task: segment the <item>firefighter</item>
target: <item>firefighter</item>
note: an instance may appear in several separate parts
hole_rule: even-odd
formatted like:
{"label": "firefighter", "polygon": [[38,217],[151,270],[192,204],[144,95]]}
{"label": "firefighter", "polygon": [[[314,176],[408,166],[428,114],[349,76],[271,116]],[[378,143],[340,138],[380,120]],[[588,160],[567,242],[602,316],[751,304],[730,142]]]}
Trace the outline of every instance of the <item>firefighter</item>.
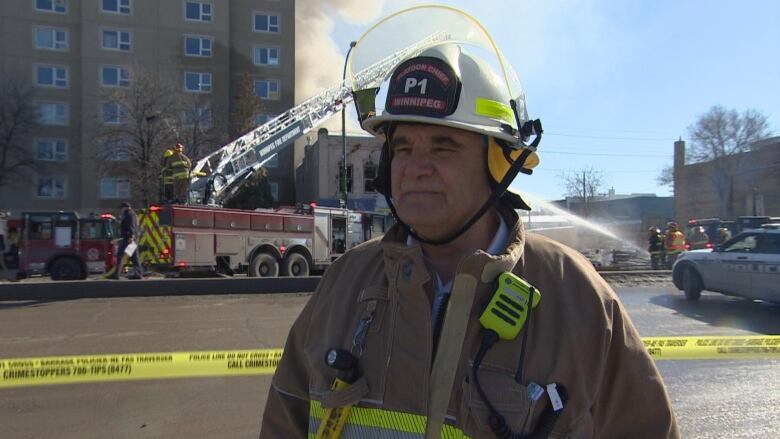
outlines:
{"label": "firefighter", "polygon": [[659,227],[652,227],[649,229],[648,246],[648,251],[651,256],[651,266],[653,270],[659,270],[664,263],[664,237]]}
{"label": "firefighter", "polygon": [[[556,437],[679,437],[677,423],[659,373],[615,293],[579,253],[540,235],[526,234],[516,209],[531,209],[519,195],[506,190],[518,172],[528,173],[539,163],[535,150],[541,135],[541,122],[526,119],[523,95],[511,95],[500,73],[456,43],[438,43],[397,65],[390,77],[384,112],[358,107],[362,128],[385,141],[374,187],[385,196],[398,221],[383,237],[350,249],[331,265],[292,328],[273,379],[262,421],[261,438],[289,438],[338,437],[336,411],[350,409],[341,437],[451,437],[496,438],[498,433],[489,424],[521,434],[544,434],[556,418]],[[541,299],[517,339],[497,341],[483,325],[480,314],[494,294],[499,276],[520,276],[541,290]]]}
{"label": "firefighter", "polygon": [[686,250],[685,243],[685,236],[678,228],[678,224],[675,222],[668,222],[667,229],[665,236],[665,242],[666,262],[667,268],[671,269],[680,253],[684,252]]}
{"label": "firefighter", "polygon": [[[120,235],[121,239],[119,243],[117,253],[117,264],[111,272],[107,273],[106,277],[110,279],[119,280],[121,272],[128,257],[132,262],[132,271],[128,277],[130,279],[143,279],[143,268],[140,262],[139,255],[140,253],[137,244],[140,231],[138,219],[136,214],[128,202],[124,202],[119,206],[122,210],[122,216],[120,226]],[[134,250],[129,257],[126,251],[129,245],[136,245]]]}
{"label": "firefighter", "polygon": [[167,203],[172,202],[174,197],[174,180],[172,174],[173,171],[171,167],[172,159],[175,153],[175,148],[169,148],[164,151],[163,156],[163,165],[161,173],[162,191],[162,202]]}
{"label": "firefighter", "polygon": [[190,181],[191,160],[184,154],[184,146],[180,143],[176,143],[173,154],[169,157],[165,163],[164,169],[167,170],[172,182],[173,191],[171,199],[173,202],[188,204]]}

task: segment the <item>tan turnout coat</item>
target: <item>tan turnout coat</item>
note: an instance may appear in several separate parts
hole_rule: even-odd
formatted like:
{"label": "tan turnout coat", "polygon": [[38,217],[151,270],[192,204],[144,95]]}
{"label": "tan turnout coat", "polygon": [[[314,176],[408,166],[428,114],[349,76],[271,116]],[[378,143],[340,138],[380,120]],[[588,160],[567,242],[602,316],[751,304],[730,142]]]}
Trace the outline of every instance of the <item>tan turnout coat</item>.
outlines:
{"label": "tan turnout coat", "polygon": [[[468,371],[480,344],[479,315],[493,291],[493,282],[502,271],[512,271],[538,288],[543,298],[532,314],[522,386],[513,379],[519,362],[521,340],[500,341],[488,352],[478,374],[488,397],[516,432],[530,433],[536,426],[546,403],[545,397],[533,402],[527,396],[527,384],[559,382],[565,386],[570,397],[551,437],[568,438],[679,438],[678,426],[662,380],[617,296],[586,259],[573,250],[541,236],[525,234],[517,213],[507,208],[501,212],[509,228],[508,244],[502,255],[494,256],[479,251],[460,260],[458,274],[469,274],[478,280],[477,292],[461,356],[456,375],[445,423],[473,438],[495,438],[486,423],[488,412],[476,391]],[[329,268],[320,284],[291,329],[280,364],[274,376],[262,422],[261,438],[311,438],[320,420],[310,416],[328,392],[336,373],[323,363],[329,348],[349,348],[357,321],[371,309],[375,310],[360,363],[368,388],[356,406],[380,409],[395,413],[426,414],[433,354],[431,303],[434,276],[425,266],[420,245],[407,246],[404,229],[395,225],[381,240],[370,241],[349,251]],[[369,431],[369,437],[382,437],[380,430]]]}

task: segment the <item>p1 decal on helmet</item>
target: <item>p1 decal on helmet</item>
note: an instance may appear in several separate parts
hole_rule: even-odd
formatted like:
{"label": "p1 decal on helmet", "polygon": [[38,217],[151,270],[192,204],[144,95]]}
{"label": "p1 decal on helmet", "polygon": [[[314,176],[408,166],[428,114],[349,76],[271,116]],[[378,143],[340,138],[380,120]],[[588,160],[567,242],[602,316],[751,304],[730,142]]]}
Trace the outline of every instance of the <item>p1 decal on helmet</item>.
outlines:
{"label": "p1 decal on helmet", "polygon": [[385,107],[385,111],[391,114],[412,114],[424,116],[441,118],[452,114],[457,107],[460,91],[460,81],[453,68],[441,59],[432,57],[417,57],[408,60],[398,66],[390,80]]}

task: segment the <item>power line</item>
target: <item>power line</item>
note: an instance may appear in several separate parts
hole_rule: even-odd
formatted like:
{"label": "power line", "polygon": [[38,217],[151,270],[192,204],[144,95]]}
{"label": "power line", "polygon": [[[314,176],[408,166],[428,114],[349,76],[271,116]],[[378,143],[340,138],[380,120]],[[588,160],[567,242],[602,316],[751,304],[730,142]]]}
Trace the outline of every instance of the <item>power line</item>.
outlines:
{"label": "power line", "polygon": [[[570,130],[583,131],[598,131],[617,132],[633,134],[659,134],[664,135],[669,134],[666,132],[659,131],[653,130],[636,130],[622,129],[608,128],[586,127],[578,127],[561,125],[549,124],[545,124],[546,127],[556,129]],[[677,137],[675,136],[669,136],[672,137]]]}
{"label": "power line", "polygon": [[576,152],[552,151],[546,149],[539,149],[539,155],[548,154],[573,155],[594,156],[617,157],[640,157],[651,158],[649,157],[658,158],[669,158],[673,156],[671,154],[665,155],[637,154],[627,154],[605,153]]}
{"label": "power line", "polygon": [[[660,173],[662,170],[612,170],[597,168],[597,169],[606,173]],[[539,167],[534,169],[534,172],[542,171],[559,172],[575,172],[575,169],[569,169],[548,168],[541,165]]]}
{"label": "power line", "polygon": [[557,136],[579,138],[602,139],[611,140],[615,140],[648,141],[665,141],[672,142],[675,140],[672,138],[660,138],[638,137],[624,137],[602,136],[579,135],[569,134],[555,133],[545,132],[544,135]]}

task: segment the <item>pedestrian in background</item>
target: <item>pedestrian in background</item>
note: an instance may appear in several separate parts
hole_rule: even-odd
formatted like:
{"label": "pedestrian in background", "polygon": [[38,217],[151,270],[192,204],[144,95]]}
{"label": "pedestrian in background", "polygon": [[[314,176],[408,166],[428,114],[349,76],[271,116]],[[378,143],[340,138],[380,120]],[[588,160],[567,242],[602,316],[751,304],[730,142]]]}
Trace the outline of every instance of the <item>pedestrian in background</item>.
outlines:
{"label": "pedestrian in background", "polygon": [[[137,240],[139,236],[139,222],[136,214],[128,202],[124,202],[119,206],[123,209],[120,227],[120,232],[121,238],[117,252],[117,264],[113,272],[108,277],[111,279],[117,280],[127,258],[131,258],[133,268],[128,277],[130,279],[142,279],[143,275],[143,269],[140,262]],[[130,245],[132,249],[129,255],[125,253]]]}

